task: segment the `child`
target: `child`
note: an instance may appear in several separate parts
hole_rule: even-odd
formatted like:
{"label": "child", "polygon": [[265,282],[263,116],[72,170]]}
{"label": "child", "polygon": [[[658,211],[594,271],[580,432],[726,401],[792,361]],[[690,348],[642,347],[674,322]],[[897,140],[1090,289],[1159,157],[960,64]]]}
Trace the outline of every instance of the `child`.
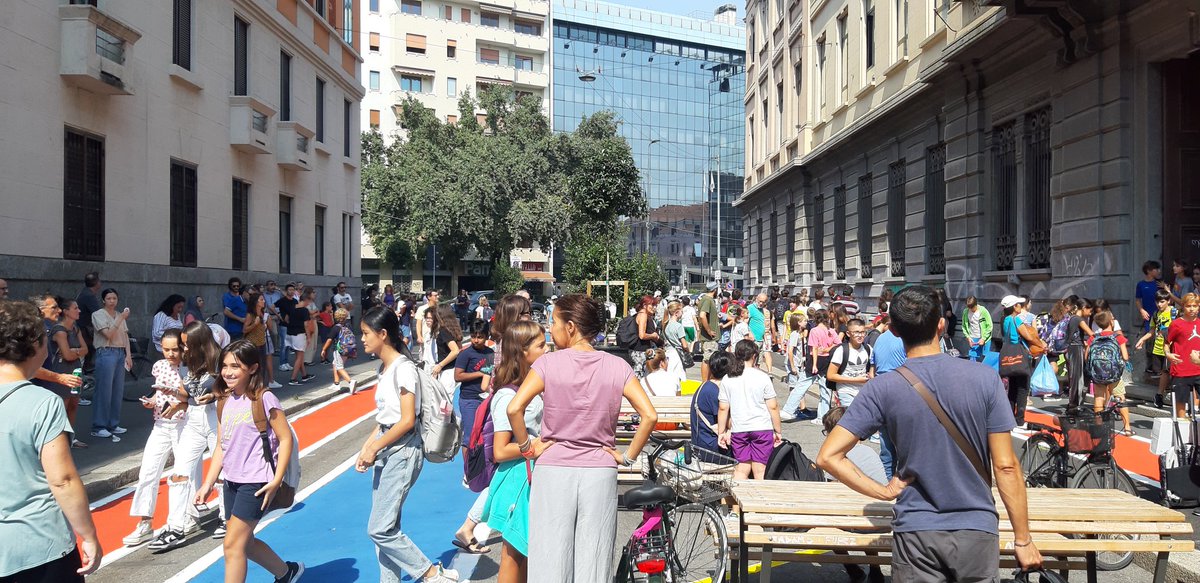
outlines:
{"label": "child", "polygon": [[748,324],[749,316],[748,311],[736,305],[731,305],[728,311],[731,319],[735,321],[731,334],[731,345],[735,345],[742,340],[755,340],[751,332]]}
{"label": "child", "polygon": [[837,333],[828,327],[829,318],[828,311],[822,309],[809,311],[810,322],[814,324],[808,335],[808,344],[810,351],[809,372],[815,377],[819,387],[819,399],[816,417],[812,420],[812,424],[820,424],[821,420],[831,407],[832,393],[828,387],[825,375],[829,367],[830,357],[833,348],[840,343]]}
{"label": "child", "polygon": [[1158,375],[1158,391],[1155,396],[1155,406],[1161,409],[1164,405],[1164,399],[1170,379],[1170,375],[1167,368],[1165,342],[1166,336],[1173,321],[1177,316],[1169,291],[1160,289],[1155,296],[1155,310],[1150,319],[1151,327],[1135,344],[1136,350],[1142,350],[1148,340],[1153,339],[1151,353],[1147,366],[1152,373]]}
{"label": "child", "polygon": [[1068,322],[1066,331],[1067,337],[1068,394],[1066,408],[1070,410],[1078,408],[1082,405],[1085,388],[1087,384],[1085,360],[1087,340],[1093,335],[1089,322],[1092,310],[1090,302],[1085,299],[1072,296],[1065,300],[1069,308],[1074,311]]}
{"label": "child", "polygon": [[[1104,343],[1114,343],[1118,345],[1121,359],[1120,368],[1123,372],[1126,364],[1129,360],[1126,337],[1115,329],[1116,320],[1109,311],[1101,311],[1094,316],[1092,324],[1100,330],[1089,340],[1088,357],[1090,359],[1095,356],[1095,350]],[[1120,380],[1102,383],[1102,379],[1094,379],[1094,395],[1093,410],[1098,413],[1104,409],[1110,399],[1115,399],[1119,402],[1124,402],[1125,391]],[[1122,418],[1124,427],[1122,433],[1128,436],[1132,436],[1129,415],[1126,408],[1122,407],[1118,409]]]}
{"label": "child", "polygon": [[1200,351],[1200,321],[1196,318],[1200,310],[1200,296],[1194,293],[1188,293],[1182,299],[1183,311],[1182,316],[1171,323],[1167,334],[1165,355],[1170,364],[1170,371],[1175,399],[1176,417],[1184,417],[1186,413],[1186,406],[1196,391],[1200,391],[1200,366],[1193,362],[1191,356],[1194,351]]}
{"label": "child", "polygon": [[966,306],[961,319],[963,333],[969,343],[969,359],[978,362],[982,362],[991,339],[993,324],[989,311],[978,305],[977,299],[974,295],[966,297]]}
{"label": "child", "polygon": [[[491,410],[494,429],[493,459],[498,465],[489,487],[490,494],[482,517],[493,530],[501,533],[503,544],[497,578],[498,583],[522,583],[527,580],[526,559],[528,552],[529,508],[529,473],[534,462],[524,462],[518,444],[512,440],[511,423],[505,411],[534,362],[547,351],[542,327],[532,321],[519,321],[508,327],[502,338],[502,364],[496,366],[494,379],[499,386],[489,404]],[[543,405],[541,396],[535,396],[525,410],[524,418],[528,435],[537,439],[541,425]]]}
{"label": "child", "polygon": [[[122,539],[125,546],[137,546],[154,538],[152,519],[158,496],[160,480],[168,455],[174,451],[185,423],[183,412],[176,407],[180,402],[175,392],[182,384],[182,352],[181,330],[168,328],[163,334],[161,340],[161,351],[164,357],[152,366],[155,393],[151,396],[141,398],[142,405],[153,412],[154,423],[143,453],[137,486],[132,500],[130,514],[140,519],[134,531]],[[172,498],[172,502],[185,503],[190,501]],[[166,414],[170,407],[172,414]]]}
{"label": "child", "polygon": [[[292,458],[293,442],[292,433],[279,400],[264,387],[259,370],[262,352],[247,340],[236,340],[223,350],[220,377],[215,388],[218,395],[225,400],[218,421],[218,440],[206,478],[196,494],[195,505],[204,503],[220,475],[224,474],[225,518],[227,527],[224,543],[225,582],[245,582],[248,557],[272,574],[277,583],[293,583],[304,574],[304,564],[295,562],[285,562],[263,541],[255,537],[255,529],[282,485]],[[253,407],[264,407],[269,424],[268,439],[274,463],[265,459],[260,434],[253,419]]]}
{"label": "child", "polygon": [[853,318],[848,323],[846,336],[847,340],[833,350],[827,372],[828,382],[836,383],[839,406],[849,407],[858,394],[861,386],[874,377],[874,369],[871,360],[872,349],[864,344],[866,332],[865,324],[861,319]]}
{"label": "child", "polygon": [[794,421],[801,418],[809,419],[805,409],[805,397],[813,379],[808,373],[805,364],[805,338],[808,332],[807,327],[807,318],[800,309],[792,313],[788,321],[790,332],[786,349],[786,364],[788,372],[789,397],[780,414],[782,421]]}
{"label": "child", "polygon": [[[354,333],[347,327],[346,321],[349,317],[348,311],[343,308],[338,308],[334,313],[334,325],[321,350],[321,357],[322,361],[328,360],[327,355],[331,346],[334,347],[332,359],[333,377],[333,386],[340,389],[342,378],[348,384],[350,394],[357,394],[357,382],[353,380],[345,369],[345,363],[343,357],[343,351],[346,359],[352,359],[356,357],[356,346],[353,342]],[[348,336],[349,342],[342,340]]]}
{"label": "child", "polygon": [[680,395],[681,382],[679,376],[669,370],[667,354],[663,348],[646,350],[646,369],[649,373],[641,380],[648,394],[654,396],[676,396]]}
{"label": "child", "polygon": [[722,447],[731,447],[735,458],[738,462],[733,475],[735,480],[745,480],[753,473],[754,479],[764,479],[766,465],[774,448],[781,443],[780,416],[772,380],[766,373],[756,368],[759,346],[754,340],[742,340],[735,345],[734,358],[729,374],[721,383],[718,396],[720,404],[718,414],[718,444]]}

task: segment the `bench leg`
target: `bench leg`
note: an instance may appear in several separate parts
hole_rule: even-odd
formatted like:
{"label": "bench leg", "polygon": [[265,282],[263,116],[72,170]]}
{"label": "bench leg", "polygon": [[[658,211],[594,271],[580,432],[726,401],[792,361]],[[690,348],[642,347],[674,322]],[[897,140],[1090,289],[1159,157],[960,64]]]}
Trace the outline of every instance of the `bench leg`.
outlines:
{"label": "bench leg", "polygon": [[[1062,569],[1058,572],[1064,581],[1069,581],[1069,577],[1070,571],[1067,569]],[[1059,559],[1063,561],[1067,561],[1070,559],[1064,556],[1060,556]]]}
{"label": "bench leg", "polygon": [[773,559],[771,546],[764,546],[762,549],[761,567],[759,579],[758,578],[759,583],[770,583]]}
{"label": "bench leg", "polygon": [[747,531],[744,516],[744,509],[739,509],[738,516],[739,534],[738,557],[738,572],[737,583],[749,583],[749,552],[745,537]]}
{"label": "bench leg", "polygon": [[1097,570],[1096,553],[1091,551],[1085,553],[1087,572],[1087,579],[1088,583],[1097,583]]}
{"label": "bench leg", "polygon": [[1165,552],[1159,552],[1156,559],[1153,579],[1153,583],[1164,583],[1168,567],[1168,561],[1169,553]]}

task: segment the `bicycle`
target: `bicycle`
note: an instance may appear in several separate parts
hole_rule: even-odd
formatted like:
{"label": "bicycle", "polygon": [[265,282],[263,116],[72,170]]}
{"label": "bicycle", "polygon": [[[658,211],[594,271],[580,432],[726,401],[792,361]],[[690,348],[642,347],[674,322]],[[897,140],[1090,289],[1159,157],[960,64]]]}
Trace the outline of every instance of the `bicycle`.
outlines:
{"label": "bicycle", "polygon": [[621,508],[631,511],[642,510],[643,520],[624,545],[613,583],[681,583],[705,580],[714,582],[722,580],[726,572],[728,547],[727,533],[719,508],[719,501],[729,495],[735,460],[704,449],[694,452],[689,441],[667,439],[660,434],[652,434],[650,440],[654,449],[645,459],[643,471],[647,478],[642,484],[627,491],[620,498]]}
{"label": "bicycle", "polygon": [[[1020,460],[1026,483],[1030,487],[1105,489],[1116,489],[1138,497],[1136,486],[1127,473],[1117,465],[1112,455],[1115,445],[1114,424],[1119,421],[1119,409],[1127,405],[1115,402],[1099,412],[1079,410],[1058,416],[1059,427],[1029,422],[1028,427],[1039,432],[1027,439],[1021,450]],[[1133,559],[1133,552],[1098,552],[1096,559],[1098,569],[1109,571],[1119,570],[1129,565]],[[1139,535],[1106,535],[1099,537],[1123,540],[1136,540]],[[1077,468],[1072,463],[1072,454],[1087,456]]]}

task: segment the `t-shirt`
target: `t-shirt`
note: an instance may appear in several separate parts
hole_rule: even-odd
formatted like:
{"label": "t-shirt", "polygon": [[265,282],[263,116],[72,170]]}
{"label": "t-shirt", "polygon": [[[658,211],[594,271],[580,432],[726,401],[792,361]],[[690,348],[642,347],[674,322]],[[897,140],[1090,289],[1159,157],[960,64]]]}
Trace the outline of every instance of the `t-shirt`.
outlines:
{"label": "t-shirt", "polygon": [[804,352],[803,347],[803,341],[801,333],[797,330],[790,333],[788,340],[788,347],[792,352],[792,361],[789,362],[789,372],[796,373],[798,368],[803,367]]}
{"label": "t-shirt", "polygon": [[747,335],[752,335],[751,328],[747,322],[739,322],[734,325],[732,330],[731,343],[735,344],[740,341],[745,340]]}
{"label": "t-shirt", "polygon": [[[896,474],[912,481],[895,502],[893,530],[897,532],[940,530],[974,530],[998,534],[998,515],[991,491],[921,397],[900,374],[885,374],[872,379],[862,389],[838,424],[863,440],[884,428],[894,445]],[[905,366],[925,384],[970,445],[979,452],[985,467],[990,467],[989,434],[1010,432],[1016,425],[1000,376],[989,366],[940,353],[907,360]]]}
{"label": "t-shirt", "polygon": [[276,312],[278,303],[283,297],[282,291],[278,290],[271,292],[263,292],[263,296],[267,307],[267,311],[270,315],[274,309]]}
{"label": "t-shirt", "polygon": [[698,301],[698,317],[705,317],[709,328],[714,334],[706,333],[704,327],[698,323],[699,337],[706,341],[715,341],[719,330],[719,311],[713,298],[708,294],[703,294]]}
{"label": "t-shirt", "polygon": [[842,305],[848,315],[853,316],[858,314],[860,310],[859,304],[852,299],[848,298],[844,298],[833,301],[833,306]]}
{"label": "t-shirt", "polygon": [[[889,481],[886,474],[880,455],[874,450],[860,443],[858,443],[847,453],[846,457],[868,477],[881,484],[885,484]],[[826,472],[825,475],[827,480],[833,481],[835,478]]]}
{"label": "t-shirt", "polygon": [[97,295],[88,288],[84,288],[77,297],[76,301],[80,308],[81,312],[79,323],[86,330],[91,330],[92,320],[92,314],[102,309],[101,302]]}
{"label": "t-shirt", "polygon": [[1170,327],[1175,318],[1175,313],[1173,307],[1166,310],[1153,312],[1150,322],[1152,322],[1156,333],[1154,336],[1154,344],[1152,350],[1153,354],[1160,356],[1165,356],[1165,341]]}
{"label": "t-shirt", "polygon": [[684,325],[677,321],[670,321],[664,328],[664,338],[666,345],[681,351],[683,350],[682,341],[686,334]]}
{"label": "t-shirt", "polygon": [[1182,298],[1186,294],[1195,292],[1196,288],[1194,281],[1189,277],[1182,277],[1177,279],[1174,288],[1174,294],[1178,297]]}
{"label": "t-shirt", "polygon": [[[125,349],[128,338],[128,332],[127,319],[122,320],[119,325],[116,325],[116,316],[112,316],[105,309],[100,309],[93,313],[92,318],[93,329],[95,332],[93,340],[93,344],[96,349],[109,347]],[[120,333],[113,335],[111,339],[106,337],[101,331],[114,328],[114,325]]]}
{"label": "t-shirt", "polygon": [[170,390],[156,390],[152,397],[154,403],[153,416],[155,420],[165,419],[174,420],[182,419],[185,414],[182,410],[176,413],[173,417],[167,418],[162,415],[165,409],[180,402],[175,393],[183,383],[183,379],[186,375],[186,369],[180,365],[175,365],[165,359],[160,359],[152,367],[151,373],[154,378],[154,385],[166,388]]}
{"label": "t-shirt", "polygon": [[750,332],[753,336],[755,340],[760,342],[763,340],[765,331],[765,320],[763,312],[756,304],[750,304],[747,310],[749,315],[748,323]]}
{"label": "t-shirt", "polygon": [[1087,345],[1091,346],[1097,337],[1103,336],[1107,337],[1114,336],[1118,345],[1127,345],[1127,338],[1121,333],[1114,331],[1097,331],[1094,335],[1087,340]]}
{"label": "t-shirt", "polygon": [[[870,354],[866,346],[861,346],[857,349],[852,348],[848,341],[835,348],[831,356],[831,365],[840,365],[844,360],[846,364],[840,375],[856,378],[867,378],[870,361]],[[861,386],[853,383],[839,383],[836,389],[852,397],[857,395]]]}
{"label": "t-shirt", "polygon": [[[516,394],[514,385],[506,385],[495,392],[489,403],[493,425],[493,432],[512,432],[512,425],[505,411]],[[540,395],[533,398],[525,409],[524,418],[526,430],[531,438],[537,437],[540,431],[543,412],[543,401]]]}
{"label": "t-shirt", "polygon": [[642,381],[648,393],[654,396],[678,396],[681,384],[677,374],[663,370],[657,370],[647,375]]}
{"label": "t-shirt", "polygon": [[[456,356],[454,369],[461,369],[467,373],[479,373],[495,355],[493,349],[486,347],[477,350],[473,345],[469,345]],[[468,399],[481,400],[482,378],[461,382],[460,399]]]}
{"label": "t-shirt", "polygon": [[981,326],[981,315],[979,310],[983,308],[978,307],[974,310],[967,310],[967,333],[971,340],[980,339],[982,335]]}
{"label": "t-shirt", "polygon": [[1171,346],[1171,352],[1180,356],[1183,360],[1178,364],[1172,364],[1170,368],[1171,377],[1187,377],[1200,376],[1200,366],[1191,362],[1191,351],[1200,351],[1200,319],[1187,320],[1180,318],[1174,320],[1170,325],[1167,335],[1167,341]]}
{"label": "t-shirt", "polygon": [[[840,343],[837,333],[822,324],[809,331],[808,344],[811,350],[811,354],[815,354],[818,358],[829,355],[832,348]],[[824,376],[828,370],[820,370],[818,366],[817,374]]]}
{"label": "t-shirt", "polygon": [[[1140,306],[1148,314],[1153,315],[1156,309],[1156,293],[1159,288],[1157,281],[1147,281],[1143,280],[1136,283],[1135,294],[1135,298],[1140,301]],[[1148,327],[1143,328],[1148,330]]]}
{"label": "t-shirt", "polygon": [[273,304],[281,320],[290,320],[290,316],[296,305],[298,303],[295,299],[288,296],[282,296]]}
{"label": "t-shirt", "polygon": [[288,335],[294,336],[306,334],[305,325],[312,317],[307,307],[300,307],[298,302],[294,302],[289,306],[288,319],[286,327]]}
{"label": "t-shirt", "polygon": [[[1113,331],[1119,334],[1123,334],[1123,331],[1119,322],[1119,321],[1114,318],[1113,321]],[[1091,327],[1094,334],[1099,334],[1101,331],[1099,325],[1093,322]]]}
{"label": "t-shirt", "polygon": [[352,297],[349,293],[334,294],[332,298],[332,303],[335,308],[343,308],[348,305],[352,305]]}
{"label": "t-shirt", "polygon": [[889,329],[878,337],[873,347],[871,359],[876,371],[877,376],[896,369],[903,365],[907,359],[907,354],[902,340],[893,333]]}
{"label": "t-shirt", "polygon": [[686,328],[695,328],[696,324],[695,320],[696,316],[696,308],[690,305],[689,305],[682,308],[681,323]]}
{"label": "t-shirt", "polygon": [[1085,342],[1085,336],[1080,325],[1084,322],[1083,318],[1079,316],[1071,316],[1068,322],[1066,334],[1069,345],[1083,346]]}
{"label": "t-shirt", "polygon": [[450,343],[453,342],[461,345],[460,341],[455,339],[451,332],[447,329],[443,328],[438,331],[436,342],[436,351],[437,362],[444,361],[450,354],[451,350]]}
{"label": "t-shirt", "polygon": [[[223,308],[229,310],[236,316],[243,319],[247,314],[247,307],[244,300],[240,294],[236,294],[232,292],[226,292],[222,297]],[[225,316],[224,326],[231,335],[241,335],[243,328],[243,323],[228,316]]]}
{"label": "t-shirt", "polygon": [[54,394],[24,381],[0,384],[0,398],[15,390],[0,406],[0,465],[5,471],[5,485],[0,490],[0,545],[0,578],[61,558],[75,548],[76,540],[63,512],[53,496],[40,457],[41,448],[63,434],[68,434],[68,442],[73,433],[62,399]]}
{"label": "t-shirt", "polygon": [[402,393],[412,393],[415,397],[415,411],[420,412],[420,392],[416,390],[418,386],[418,372],[415,364],[401,355],[380,372],[378,383],[375,393],[377,412],[375,419],[377,424],[389,426],[399,423],[402,419],[402,414],[400,398]]}
{"label": "t-shirt", "polygon": [[538,464],[563,467],[589,467],[616,468],[616,461],[600,448],[615,447],[616,424],[625,386],[633,376],[633,370],[625,360],[613,354],[592,350],[565,349],[545,354],[532,364],[532,369],[544,382],[543,402],[542,437],[557,442],[538,458]]}
{"label": "t-shirt", "polygon": [[693,397],[689,414],[692,431],[692,444],[700,448],[715,452],[720,450],[714,428],[716,427],[719,408],[719,389],[715,381],[709,380],[699,387]]}
{"label": "t-shirt", "polygon": [[[256,406],[247,394],[240,396],[230,394],[223,407],[219,421],[221,432],[221,444],[224,454],[221,472],[228,481],[245,484],[266,483],[274,479],[274,472],[263,455],[263,447],[259,432],[254,422],[252,406]],[[263,391],[260,396],[268,421],[273,410],[284,411],[278,399],[271,391]],[[268,422],[267,431],[273,458],[278,459],[278,438]]]}
{"label": "t-shirt", "polygon": [[740,376],[727,376],[721,381],[718,398],[721,403],[728,403],[729,407],[730,431],[737,433],[755,431],[773,431],[774,425],[765,401],[777,398],[771,379],[765,372],[753,367],[747,367]]}

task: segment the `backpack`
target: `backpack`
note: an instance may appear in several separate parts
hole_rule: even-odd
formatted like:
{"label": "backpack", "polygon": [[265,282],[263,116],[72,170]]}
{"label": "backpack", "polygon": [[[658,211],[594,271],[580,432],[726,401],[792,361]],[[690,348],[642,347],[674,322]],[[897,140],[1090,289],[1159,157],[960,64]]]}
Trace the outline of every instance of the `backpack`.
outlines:
{"label": "backpack", "polygon": [[[837,370],[838,374],[842,374],[848,365],[850,348],[848,342],[834,347],[830,350],[830,360],[838,348],[842,348],[842,353],[844,357],[842,361],[837,363],[838,368]],[[860,348],[866,350],[868,367],[871,360],[873,349],[871,345],[864,343]],[[837,386],[837,382],[827,381],[827,386],[830,391],[835,391]],[[828,365],[824,370],[828,371]],[[833,364],[831,359],[830,364]]]}
{"label": "backpack", "polygon": [[417,420],[421,438],[424,458],[431,463],[442,463],[452,461],[461,447],[462,437],[461,419],[453,404],[452,396],[440,382],[411,360],[406,358],[399,366],[410,366],[414,368],[418,382],[417,393],[420,397],[420,409]]}
{"label": "backpack", "polygon": [[1048,351],[1053,354],[1062,354],[1066,352],[1068,347],[1068,328],[1071,318],[1069,316],[1063,318],[1052,327],[1045,340],[1048,345]]}
{"label": "backpack", "polygon": [[1115,335],[1096,335],[1086,357],[1086,371],[1095,384],[1109,385],[1119,381],[1125,368],[1125,362],[1121,355],[1120,346]]}
{"label": "backpack", "polygon": [[[294,429],[289,424],[293,445],[288,465],[283,478],[283,482],[277,492],[268,510],[275,509],[286,509],[293,505],[297,488],[301,480],[300,443]],[[251,402],[251,414],[261,442],[263,456],[273,471],[276,469],[275,451],[271,450],[269,435],[269,420],[262,397],[267,391],[262,391],[258,399]],[[218,400],[216,405],[218,422],[220,422],[228,397]]]}
{"label": "backpack", "polygon": [[476,413],[464,456],[464,475],[469,489],[473,492],[481,492],[488,487],[496,470],[496,465],[494,459],[494,427],[491,411],[491,404],[495,393],[491,393],[483,400]]}
{"label": "backpack", "polygon": [[641,340],[639,335],[635,314],[624,318],[619,322],[616,331],[616,343],[618,347],[630,350],[635,350],[639,348],[641,344]]}
{"label": "backpack", "polygon": [[782,443],[773,450],[766,467],[764,478],[768,480],[782,480],[816,482],[826,482],[824,474],[813,461],[804,454],[800,445],[785,439]]}
{"label": "backpack", "polygon": [[338,353],[345,358],[352,359],[356,358],[357,354],[357,350],[356,341],[353,334],[347,326],[343,325],[338,325],[339,329],[336,340],[336,348]]}

